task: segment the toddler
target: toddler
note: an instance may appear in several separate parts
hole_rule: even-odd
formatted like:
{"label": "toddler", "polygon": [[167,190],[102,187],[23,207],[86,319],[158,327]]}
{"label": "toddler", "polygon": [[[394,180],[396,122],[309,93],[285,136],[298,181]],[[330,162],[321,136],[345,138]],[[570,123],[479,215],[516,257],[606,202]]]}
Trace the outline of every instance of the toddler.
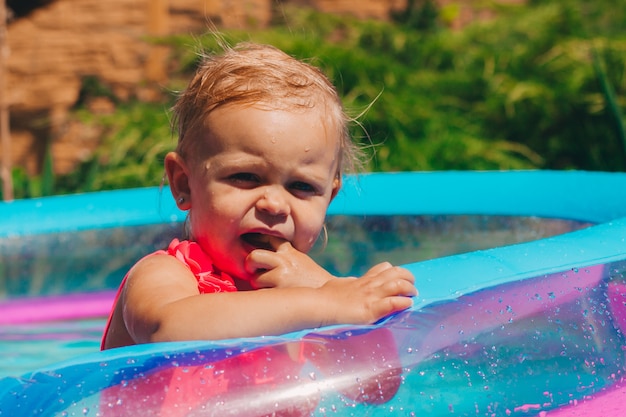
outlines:
{"label": "toddler", "polygon": [[369,324],[412,305],[411,296],[417,295],[413,277],[407,270],[384,263],[374,266],[360,278],[340,278],[332,276],[307,255],[322,231],[328,206],[340,190],[343,171],[353,167],[359,152],[348,133],[348,119],[334,87],[317,68],[293,58],[273,47],[246,43],[206,58],[174,107],[179,137],[177,150],[166,155],[165,168],[172,194],[179,208],[188,212],[186,224],[187,240],[173,240],[167,249],[148,255],[136,263],[124,278],[102,339],[102,349],[152,342],[186,340],[211,340],[281,334],[297,330],[335,324]]}

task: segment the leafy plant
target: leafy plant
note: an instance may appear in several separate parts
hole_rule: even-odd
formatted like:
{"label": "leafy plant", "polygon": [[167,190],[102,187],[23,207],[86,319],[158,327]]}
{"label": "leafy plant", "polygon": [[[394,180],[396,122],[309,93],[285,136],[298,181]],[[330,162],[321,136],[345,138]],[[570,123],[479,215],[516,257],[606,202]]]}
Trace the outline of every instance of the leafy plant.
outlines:
{"label": "leafy plant", "polygon": [[58,192],[69,192],[129,188],[160,184],[163,179],[163,162],[165,154],[176,146],[170,130],[166,107],[161,104],[134,103],[118,107],[112,115],[93,115],[84,110],[77,113],[84,123],[97,124],[105,130],[104,139],[92,159],[82,164],[76,172],[58,179]]}
{"label": "leafy plant", "polygon": [[[232,44],[245,40],[273,44],[294,56],[320,66],[333,81],[351,114],[362,114],[352,131],[356,140],[374,151],[369,161],[368,170],[545,169],[626,170],[626,149],[623,108],[626,102],[626,38],[622,29],[626,11],[609,0],[530,1],[527,5],[498,6],[498,19],[476,22],[457,32],[444,27],[454,16],[454,10],[432,8],[433,2],[413,2],[391,22],[361,20],[315,12],[305,8],[284,6],[272,28],[246,31],[224,31],[219,35],[164,37],[157,42],[171,46],[171,92],[183,89],[200,60],[199,50],[217,51],[221,42]],[[113,115],[94,116],[79,108],[75,117],[101,128],[104,133],[101,148],[73,174],[55,180],[54,192],[72,192],[160,184],[163,155],[176,145],[169,129],[169,96],[165,106],[135,102],[120,104]],[[88,94],[108,94],[94,79],[84,87]]]}

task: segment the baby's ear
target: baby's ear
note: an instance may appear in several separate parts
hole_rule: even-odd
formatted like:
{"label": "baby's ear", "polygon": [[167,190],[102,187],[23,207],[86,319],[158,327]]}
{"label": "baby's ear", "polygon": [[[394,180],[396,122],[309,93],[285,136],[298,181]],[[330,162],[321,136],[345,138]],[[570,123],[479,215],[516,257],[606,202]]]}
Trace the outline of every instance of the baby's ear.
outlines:
{"label": "baby's ear", "polygon": [[189,183],[189,178],[188,167],[181,155],[176,152],[169,152],[165,157],[164,164],[170,187],[170,190],[179,209],[184,210],[189,210],[191,207],[191,191]]}
{"label": "baby's ear", "polygon": [[338,173],[333,181],[331,195],[331,201],[335,198],[338,193],[340,189],[342,184],[341,173]]}

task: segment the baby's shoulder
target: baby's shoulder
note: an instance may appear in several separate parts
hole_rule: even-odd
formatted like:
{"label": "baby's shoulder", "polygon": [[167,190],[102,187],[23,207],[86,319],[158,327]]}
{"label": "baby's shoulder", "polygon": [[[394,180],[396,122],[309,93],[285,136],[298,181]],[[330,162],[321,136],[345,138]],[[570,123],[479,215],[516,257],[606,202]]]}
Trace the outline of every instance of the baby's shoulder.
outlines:
{"label": "baby's shoulder", "polygon": [[173,277],[180,277],[195,283],[196,279],[186,264],[185,264],[175,257],[163,251],[153,253],[142,258],[133,265],[128,274],[128,280],[138,281],[139,280],[148,280],[153,283],[164,281],[171,282]]}

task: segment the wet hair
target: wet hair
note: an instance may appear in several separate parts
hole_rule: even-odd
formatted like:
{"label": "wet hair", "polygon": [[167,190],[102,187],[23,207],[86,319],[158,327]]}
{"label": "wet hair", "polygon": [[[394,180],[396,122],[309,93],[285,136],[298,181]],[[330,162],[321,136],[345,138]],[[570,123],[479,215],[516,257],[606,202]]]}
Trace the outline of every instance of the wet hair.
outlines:
{"label": "wet hair", "polygon": [[223,53],[203,55],[201,63],[186,90],[182,92],[173,108],[174,122],[179,136],[177,150],[184,159],[197,154],[197,132],[206,127],[205,122],[209,113],[219,107],[232,104],[246,106],[260,105],[266,108],[293,111],[308,109],[322,105],[329,119],[329,123],[337,129],[340,140],[340,173],[357,171],[361,164],[362,151],[350,136],[349,125],[352,119],[347,116],[335,87],[320,69],[290,56],[273,46],[251,43],[240,43],[233,47],[224,47]]}

